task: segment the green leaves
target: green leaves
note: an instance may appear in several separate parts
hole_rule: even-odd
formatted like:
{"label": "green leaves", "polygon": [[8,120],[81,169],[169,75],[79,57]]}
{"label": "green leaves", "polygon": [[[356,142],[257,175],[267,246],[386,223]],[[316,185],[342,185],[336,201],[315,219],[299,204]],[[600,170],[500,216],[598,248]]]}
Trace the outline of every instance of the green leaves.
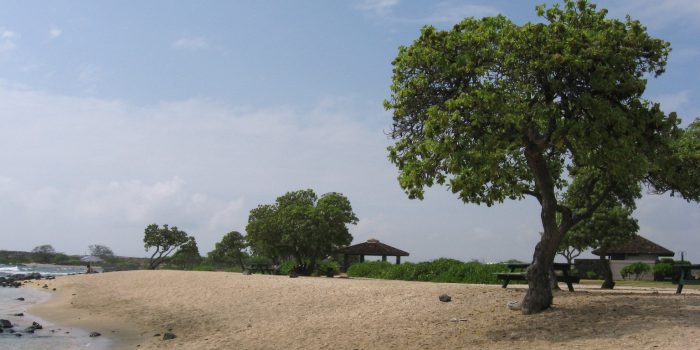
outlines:
{"label": "green leaves", "polygon": [[313,190],[307,189],[287,193],[277,199],[273,205],[261,205],[251,211],[246,229],[248,239],[254,252],[272,257],[294,256],[301,262],[306,259],[314,261],[329,254],[337,247],[347,245],[352,241],[352,237],[347,228],[347,224],[356,224],[358,220],[352,208],[348,199],[341,194],[333,192],[325,194],[318,198]]}

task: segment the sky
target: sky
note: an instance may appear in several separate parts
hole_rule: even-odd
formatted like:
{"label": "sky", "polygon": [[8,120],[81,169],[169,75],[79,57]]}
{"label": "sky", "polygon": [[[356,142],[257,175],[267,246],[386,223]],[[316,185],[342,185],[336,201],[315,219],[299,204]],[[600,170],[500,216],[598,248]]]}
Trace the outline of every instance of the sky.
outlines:
{"label": "sky", "polygon": [[[544,1],[420,1],[416,0],[296,1],[54,1],[48,2],[2,1],[0,20],[0,250],[28,250],[45,243],[66,254],[87,254],[89,244],[107,245],[119,256],[147,256],[142,243],[144,227],[152,223],[174,225],[196,238],[202,255],[232,229],[244,233],[249,211],[289,191],[310,188],[319,194],[338,191],[349,198],[360,222],[350,228],[355,244],[373,238],[411,253],[407,261],[422,261],[442,257],[490,262],[511,259],[530,260],[541,229],[538,203],[530,198],[489,207],[463,203],[445,187],[429,188],[423,201],[408,199],[396,181],[398,170],[387,160],[392,115],[381,103],[390,96],[391,63],[401,45],[410,45],[424,24],[447,30],[464,18],[503,14],[517,23],[539,21],[533,8]],[[653,36],[669,41],[673,48],[665,74],[649,82],[645,97],[660,103],[665,112],[678,111],[684,126],[700,115],[700,45],[700,2],[693,0],[599,1],[612,17],[641,19]],[[641,235],[692,260],[700,260],[700,205],[664,195],[646,195],[636,203]]]}

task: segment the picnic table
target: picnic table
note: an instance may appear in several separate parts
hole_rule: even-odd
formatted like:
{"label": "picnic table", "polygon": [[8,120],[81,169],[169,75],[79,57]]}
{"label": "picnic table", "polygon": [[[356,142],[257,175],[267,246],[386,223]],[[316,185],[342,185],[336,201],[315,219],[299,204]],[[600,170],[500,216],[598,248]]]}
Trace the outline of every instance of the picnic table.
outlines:
{"label": "picnic table", "polygon": [[700,285],[700,279],[695,279],[692,274],[692,270],[700,270],[700,265],[696,264],[697,265],[686,264],[688,265],[682,264],[684,265],[674,265],[673,269],[680,272],[676,294],[681,294],[684,285]]}
{"label": "picnic table", "polygon": [[246,265],[245,270],[250,273],[260,272],[264,274],[267,273],[272,274],[274,271],[272,267],[268,264],[264,263],[253,263],[253,264]]}
{"label": "picnic table", "polygon": [[[506,288],[511,280],[522,280],[527,281],[527,275],[526,270],[530,264],[526,263],[513,263],[507,265],[509,269],[509,272],[496,273],[497,278],[502,281],[502,288]],[[553,268],[556,274],[557,271],[561,271],[561,275],[557,275],[557,281],[566,283],[569,291],[573,292],[574,290],[572,283],[580,283],[580,277],[576,276],[571,276],[569,273],[571,269],[571,265],[567,263],[554,263]]]}

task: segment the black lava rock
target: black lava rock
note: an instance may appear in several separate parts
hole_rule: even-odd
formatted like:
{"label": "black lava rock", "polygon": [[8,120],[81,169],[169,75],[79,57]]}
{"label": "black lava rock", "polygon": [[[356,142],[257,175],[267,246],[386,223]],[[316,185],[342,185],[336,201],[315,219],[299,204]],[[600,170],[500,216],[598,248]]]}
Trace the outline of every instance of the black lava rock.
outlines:
{"label": "black lava rock", "polygon": [[451,301],[451,297],[450,296],[446,294],[443,294],[439,296],[439,300],[442,302],[449,302]]}
{"label": "black lava rock", "polygon": [[173,333],[167,332],[163,334],[163,340],[169,340],[177,338],[175,337],[177,336]]}
{"label": "black lava rock", "polygon": [[88,335],[91,337],[97,337],[101,336],[101,333],[93,331],[94,332],[92,332]]}
{"label": "black lava rock", "polygon": [[31,327],[33,327],[35,329],[43,329],[43,326],[37,322],[33,322]]}
{"label": "black lava rock", "polygon": [[15,300],[21,301],[25,301],[25,298],[24,297],[20,297]]}
{"label": "black lava rock", "polygon": [[0,327],[3,328],[11,328],[13,327],[12,323],[8,320],[2,319],[0,319]]}
{"label": "black lava rock", "polygon": [[24,314],[22,313],[16,313],[14,314],[13,315],[13,316],[20,317],[24,316]]}

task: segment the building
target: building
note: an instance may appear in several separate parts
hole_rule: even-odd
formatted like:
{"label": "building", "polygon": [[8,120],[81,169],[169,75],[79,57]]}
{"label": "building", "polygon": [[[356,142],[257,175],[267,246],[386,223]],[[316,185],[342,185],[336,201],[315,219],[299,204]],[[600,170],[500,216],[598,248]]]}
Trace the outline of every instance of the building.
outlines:
{"label": "building", "polygon": [[[643,237],[638,235],[623,244],[605,249],[606,250],[598,249],[592,251],[593,255],[605,256],[609,259],[614,281],[623,279],[620,270],[627,266],[637,262],[642,262],[653,266],[659,259],[659,257],[673,257],[675,254],[671,251]],[[653,273],[643,275],[641,279],[653,280]]]}

